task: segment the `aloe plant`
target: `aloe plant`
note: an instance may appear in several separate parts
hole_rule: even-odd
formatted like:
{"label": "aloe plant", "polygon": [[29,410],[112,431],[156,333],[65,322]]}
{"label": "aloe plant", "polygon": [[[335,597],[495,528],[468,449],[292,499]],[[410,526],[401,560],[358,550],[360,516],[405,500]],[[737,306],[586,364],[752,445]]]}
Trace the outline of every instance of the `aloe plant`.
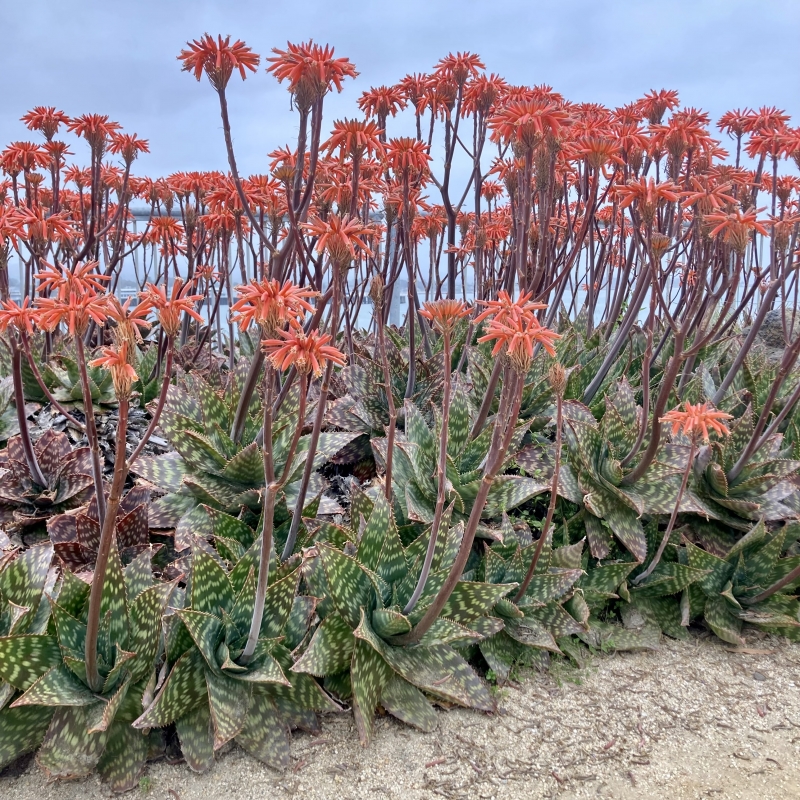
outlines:
{"label": "aloe plant", "polygon": [[356,502],[352,529],[324,525],[318,533],[319,542],[306,579],[313,593],[325,599],[317,608],[322,621],[291,671],[325,677],[325,685],[344,699],[351,699],[361,743],[368,744],[373,736],[375,712],[378,704],[400,720],[427,732],[436,725],[436,716],[428,699],[490,711],[494,704],[486,686],[457,650],[501,630],[502,620],[488,616],[499,600],[515,588],[516,584],[488,584],[471,580],[459,581],[440,614],[419,642],[410,646],[398,642],[425,615],[450,572],[462,543],[464,524],[445,526],[437,539],[432,571],[417,605],[408,615],[403,613],[421,573],[429,539],[429,530],[404,550],[389,506],[382,492],[371,501],[362,493]]}
{"label": "aloe plant", "polygon": [[16,436],[9,440],[6,448],[0,455],[0,466],[8,471],[0,477],[0,518],[8,524],[21,525],[30,525],[42,522],[52,515],[80,505],[88,501],[95,489],[89,447],[74,448],[65,434],[47,430],[32,447],[45,483],[41,484],[31,476],[20,437]]}
{"label": "aloe plant", "polygon": [[[141,714],[143,699],[155,684],[155,669],[161,643],[161,618],[176,584],[154,582],[150,565],[151,551],[143,551],[124,570],[113,540],[105,574],[100,610],[102,619],[98,642],[97,667],[102,680],[99,690],[89,686],[84,650],[86,637],[90,586],[65,570],[56,593],[39,604],[38,616],[44,608],[52,622],[30,628],[31,636],[16,629],[0,638],[0,673],[9,686],[19,693],[3,713],[7,718],[2,726],[3,737],[20,737],[12,753],[6,740],[4,744],[9,760],[41,743],[37,757],[38,764],[51,777],[80,777],[97,769],[114,790],[133,789],[146,762],[150,747],[149,739],[133,729],[130,724]],[[24,590],[29,593],[40,592],[49,559],[39,557],[36,570],[30,569],[25,576]],[[15,568],[13,561],[0,578],[0,585],[9,569]]]}
{"label": "aloe plant", "polygon": [[[156,501],[150,509],[150,525],[154,528],[174,528],[178,550],[189,547],[195,534],[210,533],[202,503],[225,512],[238,513],[243,506],[259,513],[265,483],[262,449],[258,441],[262,425],[261,401],[256,397],[252,402],[240,443],[234,443],[227,434],[237,409],[239,385],[233,378],[223,396],[202,379],[189,377],[186,389],[173,385],[169,387],[160,422],[161,429],[175,451],[158,458],[140,457],[132,468],[138,475],[168,493]],[[290,391],[273,422],[273,458],[276,471],[282,471],[294,430],[299,402],[299,392]],[[308,436],[302,436],[289,469],[282,497],[283,515],[287,514],[285,507],[297,497],[298,485],[307,457]],[[354,438],[354,433],[323,432],[312,462],[317,468]],[[326,485],[321,475],[314,473],[310,486],[310,497],[319,495]]]}
{"label": "aloe plant", "polygon": [[[177,592],[165,621],[166,662],[170,670],[161,688],[133,727],[144,729],[175,724],[185,760],[193,770],[204,771],[212,766],[215,751],[231,740],[272,767],[285,768],[289,763],[289,730],[295,727],[317,731],[316,711],[338,711],[337,707],[310,677],[291,673],[292,659],[290,653],[306,637],[317,600],[296,594],[300,577],[298,557],[277,568],[272,550],[273,571],[266,595],[257,646],[253,658],[243,659],[257,593],[257,577],[262,539],[258,536],[229,572],[220,563],[215,553],[195,544],[185,592]],[[221,539],[246,541],[255,535],[240,521],[225,514],[216,514],[214,527]]]}

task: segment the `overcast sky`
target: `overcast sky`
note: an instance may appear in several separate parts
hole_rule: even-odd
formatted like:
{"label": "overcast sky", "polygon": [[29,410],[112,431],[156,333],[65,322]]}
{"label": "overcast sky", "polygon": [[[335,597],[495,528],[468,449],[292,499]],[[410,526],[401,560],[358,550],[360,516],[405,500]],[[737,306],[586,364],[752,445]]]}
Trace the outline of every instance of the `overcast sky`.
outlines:
{"label": "overcast sky", "polygon": [[[800,122],[800,87],[797,46],[800,29],[799,0],[488,0],[427,0],[296,2],[234,0],[177,2],[173,0],[87,0],[2,0],[0,7],[0,109],[0,144],[33,137],[18,120],[33,105],[54,105],[73,115],[91,112],[104,113],[150,141],[151,153],[136,164],[135,174],[162,175],[178,170],[228,169],[215,95],[205,79],[199,84],[179,67],[176,56],[187,40],[205,32],[231,34],[265,57],[272,47],[309,39],[334,45],[337,55],[350,57],[361,74],[340,95],[326,98],[326,131],[334,119],[355,114],[357,96],[372,85],[394,83],[409,72],[427,71],[448,51],[467,50],[480,54],[489,70],[516,84],[548,83],[571,100],[600,102],[612,107],[633,100],[652,88],[679,89],[682,104],[708,109],[714,119],[732,107],[778,105]],[[296,124],[285,88],[262,70],[243,83],[234,75],[229,88],[233,133],[242,173],[267,171],[267,152],[296,138]],[[80,142],[72,148],[83,156]]]}

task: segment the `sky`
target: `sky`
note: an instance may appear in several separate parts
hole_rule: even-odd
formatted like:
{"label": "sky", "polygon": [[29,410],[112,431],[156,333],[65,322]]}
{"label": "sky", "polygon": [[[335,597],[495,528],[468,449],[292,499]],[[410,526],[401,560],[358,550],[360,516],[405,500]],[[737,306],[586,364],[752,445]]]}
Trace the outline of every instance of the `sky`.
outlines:
{"label": "sky", "polygon": [[[133,173],[157,176],[180,170],[228,169],[216,96],[205,79],[199,83],[181,69],[176,57],[189,38],[220,33],[241,39],[264,58],[272,48],[310,39],[335,46],[336,55],[351,58],[360,74],[341,94],[326,97],[325,116],[328,131],[334,119],[357,115],[357,97],[371,86],[394,83],[410,72],[425,72],[450,51],[478,52],[489,70],[516,84],[549,84],[571,101],[599,102],[612,107],[634,100],[651,88],[677,88],[683,105],[704,108],[715,119],[733,107],[776,105],[791,114],[795,125],[800,123],[800,85],[796,46],[800,27],[800,3],[795,0],[516,0],[396,0],[392,2],[241,0],[139,0],[132,2],[85,0],[4,0],[0,5],[0,111],[0,144],[34,138],[18,119],[34,105],[54,105],[69,114],[104,113],[150,142],[151,153],[140,158]],[[296,119],[285,88],[263,70],[243,83],[234,75],[228,89],[234,144],[241,173],[267,172],[267,152],[296,140]],[[85,160],[83,143],[70,139],[77,160]],[[390,120],[389,136],[405,132]]]}

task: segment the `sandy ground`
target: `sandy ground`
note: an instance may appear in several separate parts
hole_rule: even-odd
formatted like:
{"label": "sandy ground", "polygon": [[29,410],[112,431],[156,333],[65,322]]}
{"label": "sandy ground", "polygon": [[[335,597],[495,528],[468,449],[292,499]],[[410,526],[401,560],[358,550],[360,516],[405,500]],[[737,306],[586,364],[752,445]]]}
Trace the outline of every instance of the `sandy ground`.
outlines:
{"label": "sandy ground", "polygon": [[[538,798],[658,798],[662,800],[750,798],[761,800],[800,800],[800,647],[767,637],[749,639],[747,648],[738,652],[716,640],[697,638],[685,643],[665,640],[659,653],[597,655],[584,670],[558,663],[549,674],[526,673],[519,684],[497,690],[499,712],[492,716],[457,709],[441,713],[438,731],[422,735],[388,718],[378,719],[375,741],[369,751],[360,748],[350,714],[324,718],[321,735],[298,734],[293,743],[293,768],[279,775],[234,748],[222,755],[211,774],[196,776],[185,765],[151,764],[139,788],[127,796],[168,800],[251,800],[385,798],[404,800],[435,798],[533,799]],[[32,762],[0,774],[0,797],[18,800],[95,800],[111,796],[97,778],[49,786]]]}

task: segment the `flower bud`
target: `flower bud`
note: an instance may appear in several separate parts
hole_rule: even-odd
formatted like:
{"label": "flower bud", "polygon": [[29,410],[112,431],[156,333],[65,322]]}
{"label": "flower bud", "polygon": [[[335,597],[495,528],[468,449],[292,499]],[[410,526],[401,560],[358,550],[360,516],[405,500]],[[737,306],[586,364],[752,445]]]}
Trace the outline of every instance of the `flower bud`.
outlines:
{"label": "flower bud", "polygon": [[566,387],[567,379],[566,371],[560,363],[556,361],[551,366],[548,372],[548,381],[553,391],[558,396],[562,398]]}

